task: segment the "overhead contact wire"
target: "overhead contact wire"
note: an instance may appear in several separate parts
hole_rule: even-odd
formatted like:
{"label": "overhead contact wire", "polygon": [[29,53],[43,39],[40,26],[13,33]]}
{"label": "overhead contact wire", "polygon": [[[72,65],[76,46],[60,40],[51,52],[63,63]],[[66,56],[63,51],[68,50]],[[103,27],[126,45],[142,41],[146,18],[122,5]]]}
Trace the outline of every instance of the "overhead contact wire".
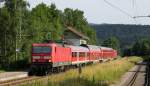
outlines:
{"label": "overhead contact wire", "polygon": [[130,17],[130,18],[134,18],[134,17],[125,11],[118,7],[114,5],[106,0],[103,1],[112,7],[118,10],[124,14]]}

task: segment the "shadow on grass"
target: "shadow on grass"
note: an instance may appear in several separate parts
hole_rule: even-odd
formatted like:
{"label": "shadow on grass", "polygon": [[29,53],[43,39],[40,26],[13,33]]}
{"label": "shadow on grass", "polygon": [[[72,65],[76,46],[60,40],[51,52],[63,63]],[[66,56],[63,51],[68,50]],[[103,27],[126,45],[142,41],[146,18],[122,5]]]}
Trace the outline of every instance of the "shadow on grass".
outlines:
{"label": "shadow on grass", "polygon": [[109,86],[107,81],[102,81],[104,80],[94,82],[96,81],[92,80],[92,81],[82,78],[77,77],[79,78],[69,79],[65,80],[59,83],[54,84],[54,83],[49,81],[47,86]]}

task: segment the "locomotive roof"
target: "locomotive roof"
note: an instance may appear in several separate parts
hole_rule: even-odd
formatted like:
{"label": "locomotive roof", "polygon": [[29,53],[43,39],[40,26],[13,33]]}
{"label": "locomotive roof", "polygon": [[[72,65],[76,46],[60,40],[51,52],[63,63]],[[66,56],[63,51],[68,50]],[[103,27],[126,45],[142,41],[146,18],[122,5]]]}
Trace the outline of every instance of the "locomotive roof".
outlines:
{"label": "locomotive roof", "polygon": [[100,46],[98,47],[102,50],[114,50],[112,48]]}
{"label": "locomotive roof", "polygon": [[79,46],[67,45],[64,46],[67,47],[71,48],[73,52],[89,52],[89,49],[85,47]]}
{"label": "locomotive roof", "polygon": [[87,45],[91,52],[92,51],[100,51],[100,50],[99,46],[91,45]]}
{"label": "locomotive roof", "polygon": [[[68,47],[71,48],[73,52],[89,52],[89,49],[90,51],[100,51],[100,50],[114,50],[115,49],[109,48],[109,47],[103,47],[103,46],[87,45],[87,47],[83,47],[83,46],[65,45],[65,47]],[[34,43],[34,44],[32,44],[33,46],[50,46],[50,45],[53,45],[53,46],[62,46],[62,44],[59,44],[59,43]],[[87,48],[88,47],[88,48]]]}

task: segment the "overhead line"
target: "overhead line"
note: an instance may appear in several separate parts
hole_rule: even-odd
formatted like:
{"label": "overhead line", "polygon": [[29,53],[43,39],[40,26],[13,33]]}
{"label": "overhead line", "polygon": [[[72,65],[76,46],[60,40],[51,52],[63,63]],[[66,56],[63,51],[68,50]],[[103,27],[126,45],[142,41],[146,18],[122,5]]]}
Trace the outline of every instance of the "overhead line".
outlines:
{"label": "overhead line", "polygon": [[131,18],[133,18],[133,16],[128,13],[120,8],[114,5],[106,0],[103,1],[112,7],[118,10],[124,14],[130,17]]}
{"label": "overhead line", "polygon": [[[150,15],[140,15],[142,16],[139,15],[135,16],[137,15],[133,16],[134,19],[139,18],[150,18]],[[136,2],[136,0],[133,0],[133,4],[135,7],[135,9],[138,5]],[[136,11],[138,12],[137,8]],[[138,14],[138,13],[137,12],[137,14]]]}
{"label": "overhead line", "polygon": [[146,16],[135,16],[132,18],[139,18],[146,17],[144,18],[150,17],[150,15]]}

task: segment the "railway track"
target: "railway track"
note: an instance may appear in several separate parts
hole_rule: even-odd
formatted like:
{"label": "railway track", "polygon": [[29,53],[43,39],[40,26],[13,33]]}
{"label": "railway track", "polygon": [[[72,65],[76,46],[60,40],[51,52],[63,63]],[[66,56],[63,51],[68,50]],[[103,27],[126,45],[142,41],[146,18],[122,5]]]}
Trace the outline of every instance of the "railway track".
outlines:
{"label": "railway track", "polygon": [[57,74],[61,72],[64,73],[61,71],[57,72],[53,72],[51,75],[51,73],[46,76],[30,76],[23,78],[16,79],[4,81],[0,82],[0,86],[19,86],[25,83],[32,83],[32,81],[38,80],[45,79],[52,75],[53,73],[53,75]]}
{"label": "railway track", "polygon": [[18,86],[23,83],[27,82],[31,81],[30,82],[34,80],[37,80],[42,78],[44,77],[40,77],[33,76],[29,77],[28,77],[17,79],[6,81],[0,82],[0,86]]}
{"label": "railway track", "polygon": [[128,86],[134,86],[134,84],[138,75],[139,72],[142,66],[143,65],[139,65],[137,69],[137,71],[135,71],[135,73],[130,81],[127,85]]}
{"label": "railway track", "polygon": [[[137,86],[137,85],[138,82],[138,84],[142,82],[137,80],[139,79],[136,77],[139,77],[141,71],[142,72],[143,71],[144,72],[142,69],[143,66],[145,66],[146,68],[145,72],[146,70],[145,77],[145,84],[143,86],[150,86],[150,82],[149,84],[150,78],[150,63],[148,66],[148,63],[143,63],[145,64],[142,63],[138,64],[139,65],[133,76],[130,80],[128,84],[126,85],[129,86]],[[138,85],[138,86],[142,86],[141,85]]]}
{"label": "railway track", "polygon": [[[57,72],[55,73],[49,74],[46,76],[30,76],[23,78],[16,79],[5,81],[0,82],[0,86],[19,86],[26,83],[30,83],[28,84],[32,83],[32,81],[40,80],[45,79],[46,79],[52,75],[53,74],[54,75],[59,73],[61,72]],[[62,73],[63,73],[63,72],[62,71]]]}

